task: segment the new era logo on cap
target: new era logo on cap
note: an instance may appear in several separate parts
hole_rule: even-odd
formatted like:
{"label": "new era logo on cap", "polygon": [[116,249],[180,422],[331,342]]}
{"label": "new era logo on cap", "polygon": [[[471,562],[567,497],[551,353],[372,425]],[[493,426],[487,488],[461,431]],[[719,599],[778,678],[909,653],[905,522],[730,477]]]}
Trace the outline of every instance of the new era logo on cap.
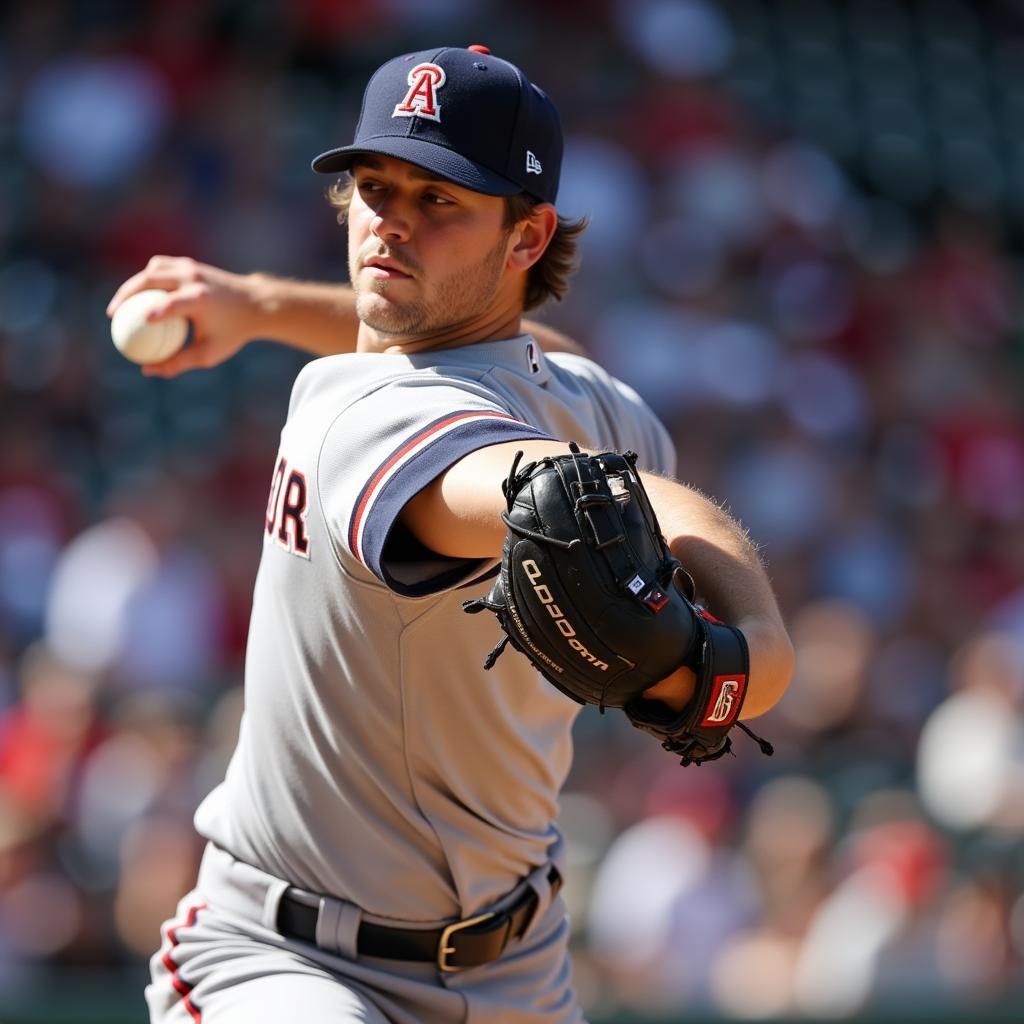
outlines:
{"label": "new era logo on cap", "polygon": [[514,65],[490,54],[486,47],[475,45],[469,48],[443,48],[404,55],[387,62],[375,72],[367,86],[353,143],[323,153],[313,161],[313,169],[327,174],[348,170],[361,154],[377,154],[407,161],[462,186],[487,195],[510,196],[523,191],[541,201],[555,202],[562,158],[562,134],[557,112],[549,98]]}

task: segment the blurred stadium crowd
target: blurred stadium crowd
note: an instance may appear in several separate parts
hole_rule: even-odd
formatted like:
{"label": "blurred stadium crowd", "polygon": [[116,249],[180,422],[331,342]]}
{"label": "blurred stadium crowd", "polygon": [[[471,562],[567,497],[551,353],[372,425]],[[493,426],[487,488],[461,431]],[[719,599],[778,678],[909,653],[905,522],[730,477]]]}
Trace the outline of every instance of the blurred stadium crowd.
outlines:
{"label": "blurred stadium crowd", "polygon": [[1020,291],[1024,190],[1024,5],[1017,3],[713,0],[494,1],[298,0],[294,2],[40,0],[5,5],[0,17],[0,991],[34,983],[56,969],[136,966],[155,949],[159,924],[192,881],[199,852],[190,813],[223,772],[241,714],[241,658],[276,438],[300,355],[261,341],[221,368],[167,382],[147,380],[113,351],[103,310],[116,286],[155,253],[186,254],[230,268],[328,280],[343,276],[344,241],[308,160],[352,130],[367,73],[393,53],[441,42],[482,42],[525,67],[556,99],[568,133],[562,212],[593,217],[570,299],[544,314],[649,398],[677,439],[682,478],[727,501],[763,548],[798,650],[798,675],[783,704],[759,724],[778,750],[770,762],[739,736],[736,759],[686,770],[612,717],[583,713],[562,819],[570,839],[578,989],[594,1014],[840,1017],[913,1005],[957,1010],[973,1021],[1024,998],[1024,350]]}

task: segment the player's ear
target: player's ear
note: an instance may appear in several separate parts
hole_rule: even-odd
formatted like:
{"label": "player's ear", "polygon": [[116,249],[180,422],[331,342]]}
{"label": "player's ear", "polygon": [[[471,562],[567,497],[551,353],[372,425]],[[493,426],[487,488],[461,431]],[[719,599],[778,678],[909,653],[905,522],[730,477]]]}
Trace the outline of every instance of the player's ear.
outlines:
{"label": "player's ear", "polygon": [[508,268],[519,271],[525,271],[540,259],[551,240],[558,226],[558,213],[551,203],[541,203],[532,207],[528,215],[514,225],[510,238],[511,246],[508,257]]}

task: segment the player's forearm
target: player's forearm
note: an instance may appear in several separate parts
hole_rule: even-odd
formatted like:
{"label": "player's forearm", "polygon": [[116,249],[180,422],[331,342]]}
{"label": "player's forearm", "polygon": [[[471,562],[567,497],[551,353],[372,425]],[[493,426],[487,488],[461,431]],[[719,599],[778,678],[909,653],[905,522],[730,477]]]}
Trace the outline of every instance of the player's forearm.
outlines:
{"label": "player's forearm", "polygon": [[645,475],[645,483],[672,551],[693,576],[700,596],[712,614],[743,631],[750,651],[750,682],[742,717],[755,717],[770,709],[781,698],[789,684],[794,668],[794,654],[771,584],[757,550],[737,522],[701,493],[672,481]]}
{"label": "player's forearm", "polygon": [[[757,551],[737,523],[709,499],[681,483],[644,473],[644,482],[670,547],[695,578],[700,592],[712,613],[734,624],[743,619],[781,621],[774,595]],[[506,479],[517,451],[523,451],[521,465],[550,456],[566,454],[566,442],[538,440],[502,443],[478,449],[457,462],[410,501],[402,514],[408,528],[432,550],[454,557],[498,557],[506,531],[499,514],[506,508],[500,484]]]}
{"label": "player's forearm", "polygon": [[522,465],[549,456],[564,454],[567,446],[561,441],[508,442],[477,449],[455,463],[409,502],[402,512],[403,522],[423,545],[443,555],[462,558],[499,558],[507,528],[500,517],[507,505],[500,486],[508,475],[517,451],[523,451]]}
{"label": "player's forearm", "polygon": [[356,315],[354,293],[348,285],[298,281],[258,273],[250,275],[255,311],[258,318],[258,337],[284,343],[319,356],[347,353],[355,350],[359,322]]}
{"label": "player's forearm", "polygon": [[[673,553],[694,577],[700,594],[711,613],[744,632],[750,655],[750,681],[742,715],[747,719],[768,711],[783,695],[793,673],[793,653],[772,588],[758,553],[738,524],[706,497],[683,484],[644,473],[644,482]],[[500,516],[506,505],[501,489],[517,450],[525,452],[522,464],[548,456],[565,454],[565,443],[541,440],[500,444],[476,450],[455,464],[407,504],[402,516],[405,524],[428,548],[450,557],[499,558],[506,530]],[[649,695],[675,706],[684,703],[692,689],[692,680],[673,679]]]}
{"label": "player's forearm", "polygon": [[792,678],[795,666],[795,657],[792,645],[780,618],[767,617],[748,617],[738,620],[735,625],[744,635],[748,646],[750,662],[749,687],[740,717],[744,719],[752,718],[771,710],[783,696]]}

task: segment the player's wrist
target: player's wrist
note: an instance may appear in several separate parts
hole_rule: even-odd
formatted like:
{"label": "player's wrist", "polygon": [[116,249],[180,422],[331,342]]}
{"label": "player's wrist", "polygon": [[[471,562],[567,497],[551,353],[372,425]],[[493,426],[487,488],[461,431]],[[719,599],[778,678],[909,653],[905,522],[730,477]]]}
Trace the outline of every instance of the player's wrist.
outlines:
{"label": "player's wrist", "polygon": [[240,279],[245,298],[246,316],[251,319],[246,328],[252,332],[248,337],[273,340],[318,356],[332,355],[354,351],[358,324],[353,290],[348,284],[303,281],[254,272]]}
{"label": "player's wrist", "polygon": [[261,272],[253,272],[241,277],[239,284],[241,300],[238,304],[238,315],[247,340],[262,339],[274,340],[290,345],[301,347],[298,337],[302,333],[298,326],[303,305],[299,291],[300,283]]}
{"label": "player's wrist", "polygon": [[264,322],[271,322],[280,315],[285,306],[285,281],[263,272],[252,272],[242,277],[241,287],[246,299],[246,305],[251,309],[253,317]]}

